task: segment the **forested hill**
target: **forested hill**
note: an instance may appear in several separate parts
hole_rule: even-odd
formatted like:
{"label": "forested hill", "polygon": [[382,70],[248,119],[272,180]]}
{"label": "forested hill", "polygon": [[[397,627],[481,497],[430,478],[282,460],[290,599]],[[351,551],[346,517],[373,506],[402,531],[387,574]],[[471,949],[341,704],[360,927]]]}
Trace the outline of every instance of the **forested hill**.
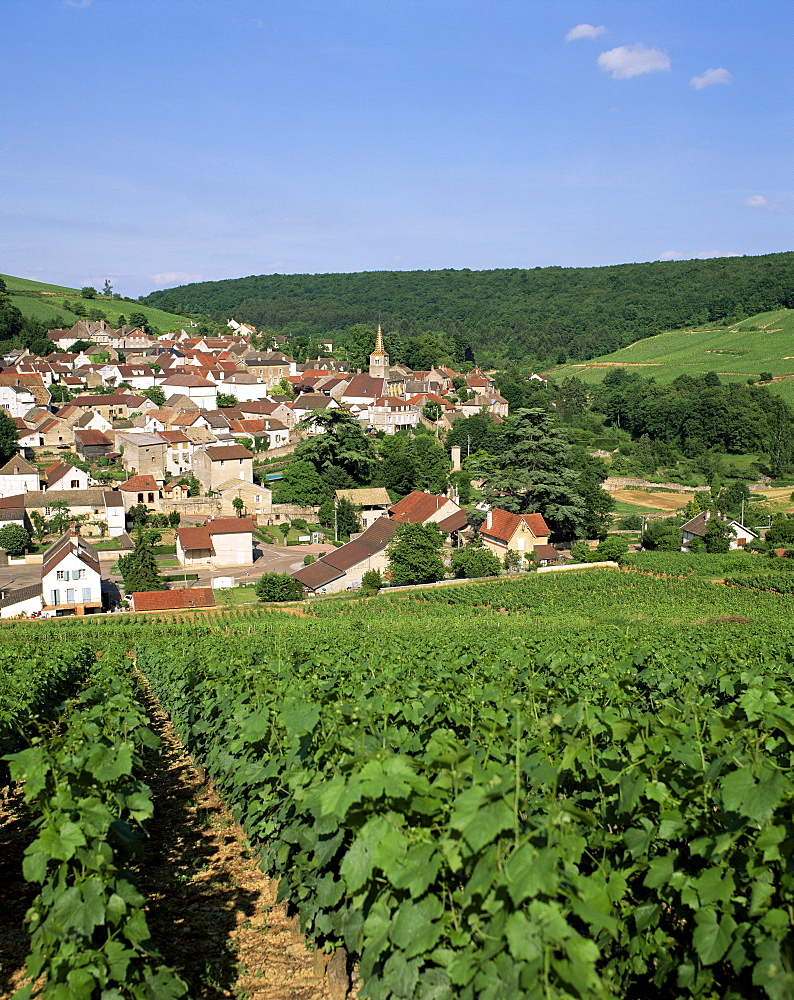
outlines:
{"label": "forested hill", "polygon": [[478,362],[497,366],[512,361],[554,362],[564,356],[585,360],[623,347],[634,341],[666,330],[714,322],[730,322],[779,307],[794,308],[794,251],[761,256],[628,264],[594,268],[545,268],[480,271],[460,270],[307,275],[263,275],[222,281],[196,283],[151,293],[145,302],[173,311],[228,316],[271,330],[292,329],[297,333],[339,331],[357,323],[382,323],[385,330],[407,337],[438,331],[469,342]]}

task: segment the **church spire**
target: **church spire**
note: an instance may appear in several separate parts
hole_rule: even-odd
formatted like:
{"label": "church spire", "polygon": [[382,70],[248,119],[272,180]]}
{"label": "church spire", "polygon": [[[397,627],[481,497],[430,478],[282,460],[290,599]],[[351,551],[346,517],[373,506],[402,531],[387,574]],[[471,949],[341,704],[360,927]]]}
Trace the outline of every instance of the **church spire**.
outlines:
{"label": "church spire", "polygon": [[388,378],[389,372],[389,358],[385,350],[382,331],[380,324],[378,326],[375,345],[373,352],[369,357],[369,372],[370,376],[377,377]]}

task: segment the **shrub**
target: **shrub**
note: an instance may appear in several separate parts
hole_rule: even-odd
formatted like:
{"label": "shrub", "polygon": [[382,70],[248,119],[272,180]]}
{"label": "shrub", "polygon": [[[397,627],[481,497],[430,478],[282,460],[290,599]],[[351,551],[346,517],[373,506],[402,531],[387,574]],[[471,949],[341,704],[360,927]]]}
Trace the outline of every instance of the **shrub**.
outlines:
{"label": "shrub", "polygon": [[383,579],[380,570],[372,569],[364,573],[362,579],[362,591],[367,594],[374,594],[378,592],[383,585]]}
{"label": "shrub", "polygon": [[501,564],[499,558],[493,553],[482,545],[478,546],[472,545],[456,550],[452,555],[451,564],[454,575],[459,578],[475,578],[491,576],[498,576],[501,570]]}
{"label": "shrub", "polygon": [[304,566],[312,565],[315,561],[315,556],[310,553],[305,555],[303,562]]}
{"label": "shrub", "polygon": [[260,602],[282,602],[299,600],[303,598],[303,588],[299,581],[288,574],[274,573],[264,573],[255,586],[255,594]]}

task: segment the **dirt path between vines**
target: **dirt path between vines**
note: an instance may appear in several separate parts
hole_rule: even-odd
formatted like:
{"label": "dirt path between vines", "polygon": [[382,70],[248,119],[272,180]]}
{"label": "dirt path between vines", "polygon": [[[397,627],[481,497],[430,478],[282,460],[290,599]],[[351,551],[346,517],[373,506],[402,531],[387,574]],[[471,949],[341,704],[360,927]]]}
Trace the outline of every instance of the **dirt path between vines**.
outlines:
{"label": "dirt path between vines", "polygon": [[190,1000],[218,1000],[230,997],[252,1000],[330,1000],[324,978],[315,973],[313,956],[282,904],[276,904],[277,883],[261,872],[242,831],[209,782],[205,783],[173,730],[170,721],[152,697],[146,698],[152,724],[162,741],[162,755],[150,761],[146,775],[155,801],[155,816],[139,874],[139,888],[149,900],[147,917],[154,941],[168,963],[174,966],[188,980]]}
{"label": "dirt path between vines", "polygon": [[0,795],[0,1000],[6,1000],[26,982],[25,963],[28,952],[28,936],[23,926],[25,914],[36,895],[36,888],[25,881],[22,874],[22,864],[25,848],[33,838],[28,826],[29,820],[19,788],[12,788],[7,798]]}

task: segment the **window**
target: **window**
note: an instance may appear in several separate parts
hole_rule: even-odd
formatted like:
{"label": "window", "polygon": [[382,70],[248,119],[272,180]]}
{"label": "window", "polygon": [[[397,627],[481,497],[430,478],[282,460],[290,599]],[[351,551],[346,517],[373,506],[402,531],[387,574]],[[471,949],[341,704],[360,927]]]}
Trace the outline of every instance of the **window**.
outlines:
{"label": "window", "polygon": [[60,590],[51,590],[51,605],[58,605],[60,602]]}
{"label": "window", "polygon": [[85,569],[76,569],[72,571],[71,576],[72,580],[85,579],[86,572]]}
{"label": "window", "polygon": [[75,489],[79,488],[79,481],[77,480],[71,480],[70,483],[70,488]]}
{"label": "window", "polygon": [[83,587],[82,590],[82,603],[89,603],[91,600],[91,587]]}
{"label": "window", "polygon": [[58,581],[68,579],[68,571],[58,570],[56,573],[56,578]]}
{"label": "window", "polygon": [[138,493],[138,502],[140,503],[144,501],[144,494],[142,493]]}
{"label": "window", "polygon": [[71,604],[75,603],[75,590],[72,588],[68,588],[66,591],[66,603]]}

